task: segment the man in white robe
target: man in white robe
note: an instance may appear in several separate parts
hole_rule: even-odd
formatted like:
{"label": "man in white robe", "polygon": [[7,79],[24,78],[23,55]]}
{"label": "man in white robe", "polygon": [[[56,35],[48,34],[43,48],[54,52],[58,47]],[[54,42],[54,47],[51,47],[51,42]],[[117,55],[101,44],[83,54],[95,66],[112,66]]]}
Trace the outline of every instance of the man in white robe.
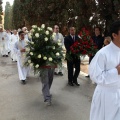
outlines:
{"label": "man in white robe", "polygon": [[4,57],[8,57],[8,43],[7,36],[6,32],[4,32],[2,27],[0,27],[0,54]]}
{"label": "man in white robe", "polygon": [[93,59],[90,64],[89,71],[90,78],[97,84],[93,97],[91,107],[90,116],[90,120],[120,120],[120,21],[116,21],[118,22],[113,23],[111,27],[110,34],[111,32],[112,41],[110,44],[103,48],[97,53]]}
{"label": "man in white robe", "polygon": [[15,43],[19,40],[19,37],[17,33],[17,30],[14,30],[12,35],[11,36],[10,48],[11,50],[11,56],[10,56],[13,61],[17,61],[17,56],[14,51],[14,47]]}
{"label": "man in white robe", "polygon": [[25,52],[25,46],[27,45],[28,41],[29,40],[26,40],[24,36],[25,36],[24,32],[22,31],[20,31],[19,34],[19,41],[15,43],[14,50],[16,52],[17,56],[17,64],[18,70],[19,78],[22,82],[22,84],[26,84],[26,78],[28,77],[29,71],[29,67],[25,66],[24,65],[25,59],[26,59],[24,54]]}
{"label": "man in white robe", "polygon": [[[58,42],[60,40],[62,44],[63,47],[64,44],[64,38],[62,34],[60,33],[59,32],[59,26],[57,25],[55,25],[53,31],[55,34],[54,41]],[[56,69],[55,67],[55,75],[59,75],[63,76],[63,66],[62,65],[58,65]]]}
{"label": "man in white robe", "polygon": [[10,53],[11,49],[10,51],[10,47],[11,35],[11,31],[10,30],[6,30],[7,38],[8,49],[8,53]]}

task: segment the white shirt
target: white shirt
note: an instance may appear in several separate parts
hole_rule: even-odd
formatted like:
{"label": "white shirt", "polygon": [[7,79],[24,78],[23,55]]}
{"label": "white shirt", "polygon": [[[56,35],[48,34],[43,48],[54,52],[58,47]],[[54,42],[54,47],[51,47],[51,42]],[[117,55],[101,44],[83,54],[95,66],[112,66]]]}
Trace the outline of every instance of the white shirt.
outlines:
{"label": "white shirt", "polygon": [[54,41],[56,41],[61,40],[62,46],[64,43],[64,38],[62,34],[60,33],[56,33],[55,38],[54,36]]}

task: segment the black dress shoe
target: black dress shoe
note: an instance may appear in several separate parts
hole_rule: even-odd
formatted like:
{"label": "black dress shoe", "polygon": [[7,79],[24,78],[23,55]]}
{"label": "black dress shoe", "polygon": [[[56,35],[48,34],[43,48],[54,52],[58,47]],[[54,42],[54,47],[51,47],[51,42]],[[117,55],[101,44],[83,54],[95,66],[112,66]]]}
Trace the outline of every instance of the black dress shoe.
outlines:
{"label": "black dress shoe", "polygon": [[58,75],[58,73],[56,72],[54,72],[54,75]]}
{"label": "black dress shoe", "polygon": [[5,56],[8,57],[8,55]]}
{"label": "black dress shoe", "polygon": [[26,81],[24,80],[22,80],[22,84],[25,85],[26,83]]}
{"label": "black dress shoe", "polygon": [[88,78],[91,76],[87,75],[89,76],[84,76]]}
{"label": "black dress shoe", "polygon": [[73,82],[76,86],[80,86],[81,85],[77,82]]}
{"label": "black dress shoe", "polygon": [[68,82],[68,83],[70,86],[74,86],[74,84],[72,82]]}
{"label": "black dress shoe", "polygon": [[2,56],[5,57],[5,55]]}
{"label": "black dress shoe", "polygon": [[61,72],[59,72],[58,75],[63,76],[63,73]]}

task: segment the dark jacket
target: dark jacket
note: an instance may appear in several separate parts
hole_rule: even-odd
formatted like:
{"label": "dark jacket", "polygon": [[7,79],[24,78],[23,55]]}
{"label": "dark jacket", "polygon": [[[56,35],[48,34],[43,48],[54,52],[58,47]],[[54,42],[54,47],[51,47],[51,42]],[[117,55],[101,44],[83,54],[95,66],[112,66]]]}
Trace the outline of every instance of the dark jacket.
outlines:
{"label": "dark jacket", "polygon": [[93,41],[98,47],[99,51],[103,46],[104,42],[104,36],[103,38],[100,34],[99,36],[94,36],[92,37]]}
{"label": "dark jacket", "polygon": [[70,50],[70,48],[74,43],[76,41],[80,39],[79,37],[75,35],[75,41],[72,39],[71,35],[69,35],[64,38],[64,43],[66,50],[66,52],[69,52]]}

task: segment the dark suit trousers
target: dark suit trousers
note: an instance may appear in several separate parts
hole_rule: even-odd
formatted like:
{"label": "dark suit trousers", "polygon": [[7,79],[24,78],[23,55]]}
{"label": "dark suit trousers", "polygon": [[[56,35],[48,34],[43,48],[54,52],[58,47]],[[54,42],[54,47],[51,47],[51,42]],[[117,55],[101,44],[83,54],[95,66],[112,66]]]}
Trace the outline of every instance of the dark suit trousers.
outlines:
{"label": "dark suit trousers", "polygon": [[89,65],[92,60],[94,56],[90,56],[89,59]]}
{"label": "dark suit trousers", "polygon": [[[73,59],[73,61],[68,61],[67,59],[67,63],[68,75],[68,82],[77,82],[77,79],[80,72],[80,66],[81,60],[79,59]],[[74,68],[75,66],[75,70],[74,72]]]}

